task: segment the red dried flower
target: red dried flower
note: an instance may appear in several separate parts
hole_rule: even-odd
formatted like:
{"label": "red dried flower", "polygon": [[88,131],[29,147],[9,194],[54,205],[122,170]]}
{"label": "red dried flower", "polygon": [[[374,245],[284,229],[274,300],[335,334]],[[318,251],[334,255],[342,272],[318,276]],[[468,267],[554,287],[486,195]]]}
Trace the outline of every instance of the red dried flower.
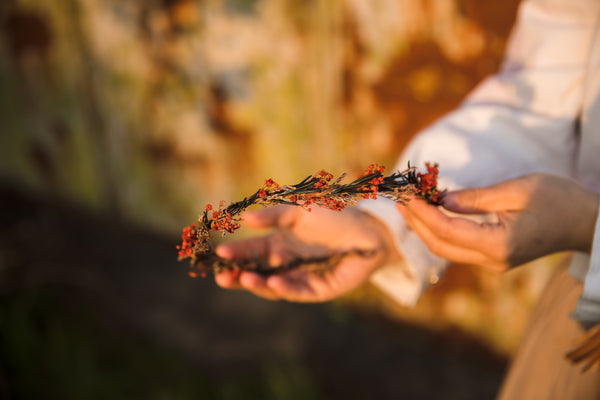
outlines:
{"label": "red dried flower", "polygon": [[333,175],[324,170],[321,170],[318,174],[318,176],[328,182],[333,178]]}
{"label": "red dried flower", "polygon": [[268,188],[272,188],[270,187],[276,188],[280,187],[279,186],[277,182],[276,183],[273,179],[269,179],[265,181],[265,186]]}
{"label": "red dried flower", "polygon": [[377,164],[370,164],[368,168],[361,174],[358,176],[361,177],[376,173],[382,174],[385,170],[385,166],[380,166]]}
{"label": "red dried flower", "polygon": [[427,171],[426,173],[417,173],[417,177],[419,181],[419,183],[416,188],[416,193],[430,202],[434,204],[441,204],[441,195],[442,193],[438,191],[437,186],[437,182],[439,170],[437,164],[426,163]]}
{"label": "red dried flower", "polygon": [[197,239],[197,231],[195,223],[192,223],[191,225],[182,229],[182,233],[181,237],[182,239],[182,245],[175,247],[179,250],[178,252],[179,258],[183,258],[191,256],[193,253],[193,249],[196,243]]}

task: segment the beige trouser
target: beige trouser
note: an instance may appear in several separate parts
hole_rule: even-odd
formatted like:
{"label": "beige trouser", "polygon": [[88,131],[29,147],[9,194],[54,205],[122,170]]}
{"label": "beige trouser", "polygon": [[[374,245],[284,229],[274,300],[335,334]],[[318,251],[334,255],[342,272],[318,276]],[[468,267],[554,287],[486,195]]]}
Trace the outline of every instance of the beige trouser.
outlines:
{"label": "beige trouser", "polygon": [[525,400],[550,399],[563,400],[600,399],[600,372],[594,369],[581,374],[581,367],[571,365],[565,357],[566,352],[579,342],[584,331],[576,320],[571,319],[569,315],[574,309],[582,290],[582,284],[568,274],[568,266],[566,265],[558,270],[549,282],[536,307],[517,354],[510,368],[498,398],[502,400]]}

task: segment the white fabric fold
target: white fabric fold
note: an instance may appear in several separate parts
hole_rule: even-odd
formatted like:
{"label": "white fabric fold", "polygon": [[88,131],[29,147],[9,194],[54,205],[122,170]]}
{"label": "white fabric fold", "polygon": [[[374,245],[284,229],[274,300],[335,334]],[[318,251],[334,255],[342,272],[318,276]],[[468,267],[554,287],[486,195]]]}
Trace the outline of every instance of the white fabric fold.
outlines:
{"label": "white fabric fold", "polygon": [[398,211],[395,203],[391,200],[383,198],[376,200],[366,200],[359,203],[359,208],[382,221],[387,227],[391,234],[398,251],[405,257],[402,261],[384,266],[371,275],[371,282],[377,286],[389,296],[399,303],[408,306],[414,306],[423,292],[431,282],[436,282],[447,266],[448,262],[430,252],[418,236],[407,227],[402,216]]}

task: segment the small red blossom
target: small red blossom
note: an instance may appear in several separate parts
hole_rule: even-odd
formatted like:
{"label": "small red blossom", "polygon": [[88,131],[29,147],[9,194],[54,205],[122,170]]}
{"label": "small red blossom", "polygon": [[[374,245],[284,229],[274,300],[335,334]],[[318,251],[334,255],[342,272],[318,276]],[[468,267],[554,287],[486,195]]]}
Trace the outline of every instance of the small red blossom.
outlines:
{"label": "small red blossom", "polygon": [[272,179],[269,179],[265,181],[265,186],[268,188],[272,188],[270,187],[277,188],[279,187],[279,184]]}
{"label": "small red blossom", "polygon": [[432,165],[428,163],[426,164],[428,173],[434,174],[437,178],[437,176],[439,173],[439,169],[437,168],[437,164]]}
{"label": "small red blossom", "polygon": [[195,223],[192,223],[191,225],[183,228],[181,237],[182,241],[182,244],[175,247],[179,250],[178,254],[180,258],[190,257],[193,253],[193,249],[196,243],[197,239],[197,231]]}
{"label": "small red blossom", "polygon": [[306,195],[302,195],[297,199],[303,204],[301,205],[305,208],[308,208],[308,206],[316,202],[316,196],[312,194],[307,194]]}
{"label": "small red blossom", "polygon": [[439,170],[437,164],[426,163],[427,171],[426,173],[417,173],[417,177],[420,182],[416,188],[416,193],[421,196],[427,200],[431,203],[436,204],[441,204],[441,195],[442,193],[438,191],[437,186],[437,181]]}
{"label": "small red blossom", "polygon": [[318,188],[323,190],[329,188],[329,182],[332,180],[333,176],[332,174],[324,170],[322,170],[317,173],[314,177],[317,178],[317,182],[315,184],[315,188]]}
{"label": "small red blossom", "polygon": [[379,185],[384,182],[383,172],[385,171],[385,166],[381,166],[377,164],[370,164],[368,168],[359,175],[359,178],[371,175],[375,175],[369,182],[370,185],[364,185],[360,187],[362,193],[362,197],[366,199],[377,199],[377,193],[379,190]]}
{"label": "small red blossom", "polygon": [[368,182],[371,183],[373,185],[377,185],[377,186],[383,183],[384,181],[384,180],[383,176],[379,176],[381,177],[374,178]]}
{"label": "small red blossom", "polygon": [[443,201],[442,198],[442,196],[443,192],[437,191],[431,195],[429,199],[429,201],[433,204],[437,205],[441,205]]}
{"label": "small red blossom", "polygon": [[324,170],[321,170],[318,174],[318,176],[328,182],[333,178],[333,175]]}
{"label": "small red blossom", "polygon": [[346,205],[343,200],[340,200],[332,198],[323,198],[319,203],[319,205],[336,211],[342,211],[345,207]]}
{"label": "small red blossom", "polygon": [[205,207],[206,210],[208,211],[212,210],[213,206],[211,204],[207,204]]}
{"label": "small red blossom", "polygon": [[234,218],[231,213],[226,211],[218,212],[218,215],[211,220],[211,226],[213,230],[217,232],[228,233],[234,233],[234,231],[241,227],[239,222],[241,219],[240,217]]}
{"label": "small red blossom", "polygon": [[259,191],[258,195],[262,198],[267,196],[267,194],[265,190],[261,188]]}
{"label": "small red blossom", "polygon": [[386,167],[382,165],[382,166],[377,165],[379,164],[370,164],[368,168],[361,174],[358,176],[361,177],[376,173],[383,174],[383,171],[384,173]]}

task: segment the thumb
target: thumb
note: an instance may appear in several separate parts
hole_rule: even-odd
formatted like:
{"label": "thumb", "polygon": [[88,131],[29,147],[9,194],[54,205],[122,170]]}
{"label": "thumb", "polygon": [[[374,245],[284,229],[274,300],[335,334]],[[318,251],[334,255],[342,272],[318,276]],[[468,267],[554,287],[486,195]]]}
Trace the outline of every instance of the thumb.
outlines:
{"label": "thumb", "polygon": [[447,210],[458,213],[469,214],[478,214],[523,209],[527,204],[529,200],[529,192],[528,188],[521,184],[520,180],[513,180],[486,187],[468,189],[450,192],[446,193],[443,198],[443,205]]}
{"label": "thumb", "polygon": [[277,205],[279,206],[269,207],[261,210],[249,211],[244,214],[244,223],[249,227],[259,229],[274,227],[288,227],[294,224],[297,218],[299,210],[299,207],[295,206]]}

